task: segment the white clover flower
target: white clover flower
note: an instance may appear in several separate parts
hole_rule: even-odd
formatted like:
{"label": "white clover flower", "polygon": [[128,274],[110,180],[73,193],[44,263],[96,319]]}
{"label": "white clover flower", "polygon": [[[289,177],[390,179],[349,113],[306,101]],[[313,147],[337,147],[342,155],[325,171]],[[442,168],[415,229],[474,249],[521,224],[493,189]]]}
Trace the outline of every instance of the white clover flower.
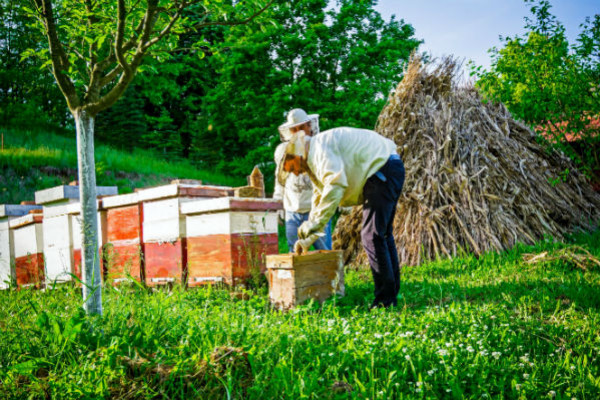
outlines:
{"label": "white clover flower", "polygon": [[410,355],[406,354],[405,357],[406,360],[410,360],[411,359]]}
{"label": "white clover flower", "polygon": [[407,348],[405,347],[401,349],[403,350],[402,351],[405,353],[407,352]]}
{"label": "white clover flower", "polygon": [[525,373],[524,372],[523,377],[525,379],[527,379],[531,376],[529,374]]}
{"label": "white clover flower", "polygon": [[430,370],[426,372],[429,374],[427,375],[431,376],[435,373],[434,372],[433,370]]}
{"label": "white clover flower", "polygon": [[443,357],[443,356],[447,356],[449,354],[447,350],[445,349],[441,349],[437,351],[437,354]]}
{"label": "white clover flower", "polygon": [[378,339],[383,337],[383,335],[378,333],[376,333],[375,332],[374,337]]}
{"label": "white clover flower", "polygon": [[492,355],[495,359],[497,359],[501,356],[501,352],[493,352]]}
{"label": "white clover flower", "polygon": [[417,387],[421,387],[423,383],[422,381],[417,381],[416,384]]}
{"label": "white clover flower", "polygon": [[520,384],[516,384],[515,387],[516,390],[519,391],[521,390],[522,385]]}
{"label": "white clover flower", "polygon": [[471,353],[473,353],[475,351],[473,347],[469,345],[466,350]]}
{"label": "white clover flower", "polygon": [[451,389],[448,388],[447,390],[446,388],[446,392],[449,393],[451,392]]}
{"label": "white clover flower", "polygon": [[573,365],[571,365],[570,368],[571,370],[575,370],[576,367]]}
{"label": "white clover flower", "polygon": [[519,366],[520,368],[524,368],[526,366],[522,363],[520,363]]}
{"label": "white clover flower", "polygon": [[549,397],[554,398],[556,396],[556,392],[552,390],[548,392],[548,396],[551,396]]}

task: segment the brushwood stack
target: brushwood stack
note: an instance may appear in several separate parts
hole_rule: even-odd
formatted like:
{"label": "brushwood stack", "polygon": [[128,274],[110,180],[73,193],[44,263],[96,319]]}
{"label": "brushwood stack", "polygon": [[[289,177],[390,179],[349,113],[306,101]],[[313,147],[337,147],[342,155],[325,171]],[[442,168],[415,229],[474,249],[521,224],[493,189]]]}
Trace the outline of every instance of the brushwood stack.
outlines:
{"label": "brushwood stack", "polygon": [[[540,144],[531,129],[513,118],[504,105],[484,101],[474,87],[456,85],[459,65],[449,58],[427,66],[417,56],[410,61],[403,78],[379,116],[376,129],[380,134],[395,141],[406,168],[406,182],[395,214],[394,231],[401,265],[414,265],[438,257],[452,257],[462,249],[478,255],[487,251],[508,249],[520,242],[532,244],[548,235],[559,239],[572,231],[594,229],[600,219],[600,196],[594,192],[584,176],[577,171],[567,157]],[[334,239],[334,248],[344,250],[344,261],[365,264],[367,260],[360,244],[361,208],[356,206],[353,211],[339,220]]]}

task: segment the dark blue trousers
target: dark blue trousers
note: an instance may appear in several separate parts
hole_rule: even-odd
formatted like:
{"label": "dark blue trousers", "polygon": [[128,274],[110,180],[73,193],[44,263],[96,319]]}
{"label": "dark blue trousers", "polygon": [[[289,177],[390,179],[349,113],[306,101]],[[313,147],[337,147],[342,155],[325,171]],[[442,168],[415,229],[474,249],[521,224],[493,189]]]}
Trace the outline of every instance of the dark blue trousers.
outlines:
{"label": "dark blue trousers", "polygon": [[393,155],[378,172],[367,180],[363,190],[363,225],[361,233],[362,243],[368,257],[375,285],[375,297],[372,307],[388,306],[397,306],[397,298],[400,288],[400,269],[398,256],[393,233],[393,225],[397,203],[403,187],[405,176],[404,166],[399,156]]}

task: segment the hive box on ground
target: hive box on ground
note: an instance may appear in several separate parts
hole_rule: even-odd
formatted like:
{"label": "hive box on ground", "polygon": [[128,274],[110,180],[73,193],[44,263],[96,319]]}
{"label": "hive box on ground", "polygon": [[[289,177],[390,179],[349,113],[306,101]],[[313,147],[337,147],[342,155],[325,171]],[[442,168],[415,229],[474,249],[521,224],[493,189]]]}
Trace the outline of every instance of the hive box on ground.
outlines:
{"label": "hive box on ground", "polygon": [[226,196],[233,194],[233,189],[228,187],[176,184],[162,186],[137,191],[138,200],[142,205],[140,216],[141,220],[142,249],[145,273],[145,282],[149,285],[155,285],[178,281],[185,283],[187,271],[187,255],[186,222],[180,210],[181,205],[189,201]]}
{"label": "hive box on ground", "polygon": [[39,287],[44,283],[44,271],[43,238],[42,227],[43,215],[39,214],[28,214],[9,220],[9,234],[11,235],[14,246],[14,275],[17,286],[22,287],[34,286]]}
{"label": "hive box on ground", "polygon": [[277,210],[282,208],[281,203],[271,199],[226,197],[209,200],[188,202],[181,205],[181,210],[185,217],[185,223],[187,246],[188,286],[194,286],[209,282],[223,282],[230,284],[246,281],[254,273],[265,272],[265,257],[269,254],[278,254]]}
{"label": "hive box on ground", "polygon": [[267,256],[267,268],[269,287],[269,297],[272,304],[276,307],[284,310],[295,307],[307,300],[312,299],[322,302],[334,294],[345,295],[342,251],[335,251],[315,251],[302,255],[292,253]]}
{"label": "hive box on ground", "polygon": [[104,255],[103,272],[108,281],[112,283],[118,283],[124,280],[128,275],[139,281],[143,281],[143,265],[144,259],[142,249],[143,240],[142,231],[142,205],[139,201],[138,193],[133,193],[102,198],[102,205],[106,212],[106,242],[104,246]]}
{"label": "hive box on ground", "polygon": [[23,205],[1,204],[0,207],[0,289],[4,289],[8,288],[10,282],[16,282],[16,272],[14,266],[14,241],[9,229],[9,221],[13,219],[27,214],[32,210],[41,209],[41,206],[31,205]]}
{"label": "hive box on ground", "polygon": [[[44,253],[46,268],[46,279],[47,283],[64,282],[72,280],[74,275],[81,279],[81,262],[82,228],[81,205],[79,201],[79,186],[60,186],[36,192],[36,203],[43,205],[44,222],[43,226],[44,244]],[[101,261],[102,244],[106,241],[106,229],[105,225],[106,213],[101,207],[102,203],[98,202],[98,256]],[[118,191],[117,187],[96,187],[97,196],[117,195]]]}

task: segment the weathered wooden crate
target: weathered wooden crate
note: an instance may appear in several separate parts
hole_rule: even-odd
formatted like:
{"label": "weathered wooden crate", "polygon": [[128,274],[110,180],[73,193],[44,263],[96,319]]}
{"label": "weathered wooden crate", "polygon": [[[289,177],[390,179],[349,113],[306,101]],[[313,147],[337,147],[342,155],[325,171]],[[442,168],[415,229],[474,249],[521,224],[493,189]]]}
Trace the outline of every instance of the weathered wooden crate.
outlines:
{"label": "weathered wooden crate", "polygon": [[22,287],[34,286],[38,287],[44,284],[43,234],[42,229],[43,215],[36,213],[32,213],[9,220],[9,233],[12,238],[14,246],[14,259],[10,261],[14,268],[14,275],[17,286]]}
{"label": "weathered wooden crate", "polygon": [[[81,206],[79,202],[79,186],[60,186],[36,192],[36,203],[43,205],[44,215],[43,231],[44,239],[44,253],[46,268],[46,281],[50,283],[71,281],[74,275],[81,279],[81,257],[82,229]],[[102,203],[98,202],[98,258],[102,261],[102,246],[106,241],[106,212],[100,207]],[[118,187],[96,187],[98,197],[118,194]]]}
{"label": "weathered wooden crate", "polygon": [[322,302],[334,294],[342,296],[345,294],[342,251],[315,251],[300,255],[293,253],[274,255],[270,255],[266,257],[269,286],[269,297],[272,304],[276,307],[284,310],[295,307],[307,300],[312,299]]}
{"label": "weathered wooden crate", "polygon": [[209,282],[224,282],[231,285],[244,282],[254,273],[265,272],[265,255],[278,253],[277,211],[282,207],[281,203],[270,199],[225,197],[209,200],[187,202],[180,207],[185,217],[187,248],[188,286],[194,286]]}
{"label": "weathered wooden crate", "polygon": [[5,289],[9,287],[9,282],[16,282],[16,272],[14,268],[14,241],[9,229],[9,221],[16,218],[28,214],[30,210],[41,209],[41,206],[32,205],[0,204],[0,290]]}
{"label": "weathered wooden crate", "polygon": [[233,189],[229,187],[209,186],[181,184],[172,184],[158,187],[145,189],[138,191],[138,201],[142,203],[141,221],[143,242],[141,247],[143,252],[146,284],[151,285],[163,284],[176,281],[181,282],[187,282],[187,244],[185,222],[185,218],[180,210],[182,204],[194,200],[227,196],[233,194]]}

